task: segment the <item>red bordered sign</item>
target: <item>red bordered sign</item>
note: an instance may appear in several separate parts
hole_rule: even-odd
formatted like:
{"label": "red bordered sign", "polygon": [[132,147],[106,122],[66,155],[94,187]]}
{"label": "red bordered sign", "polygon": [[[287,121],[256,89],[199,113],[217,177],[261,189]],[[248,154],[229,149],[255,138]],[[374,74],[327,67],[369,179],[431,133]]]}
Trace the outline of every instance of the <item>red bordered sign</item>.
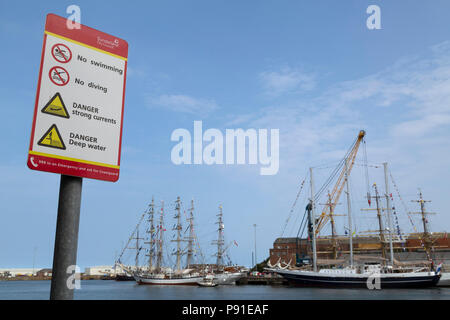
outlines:
{"label": "red bordered sign", "polygon": [[30,169],[74,176],[110,181],[117,181],[119,177],[124,103],[128,49],[128,44],[125,40],[83,25],[78,29],[67,29],[67,19],[53,14],[48,14],[46,22],[32,128],[31,133],[27,164]]}

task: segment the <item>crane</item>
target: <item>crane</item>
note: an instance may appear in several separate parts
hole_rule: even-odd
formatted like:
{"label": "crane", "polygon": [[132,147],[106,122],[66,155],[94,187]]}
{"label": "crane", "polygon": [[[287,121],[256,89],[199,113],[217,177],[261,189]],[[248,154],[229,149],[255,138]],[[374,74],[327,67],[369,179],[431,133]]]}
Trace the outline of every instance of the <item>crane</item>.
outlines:
{"label": "crane", "polygon": [[[323,209],[320,215],[317,219],[316,226],[316,236],[320,231],[326,224],[330,219],[332,224],[332,231],[334,232],[335,229],[333,216],[335,207],[338,203],[339,199],[344,187],[346,180],[345,178],[347,170],[347,175],[349,175],[353,167],[357,153],[361,143],[365,136],[365,131],[361,130],[358,135],[356,139],[349,150],[344,158],[340,162],[338,166],[336,167],[328,181],[328,185],[330,183],[332,178],[337,175],[338,171],[341,170],[336,183],[333,189],[328,196],[328,200]],[[320,189],[323,190],[327,186],[325,185]]]}

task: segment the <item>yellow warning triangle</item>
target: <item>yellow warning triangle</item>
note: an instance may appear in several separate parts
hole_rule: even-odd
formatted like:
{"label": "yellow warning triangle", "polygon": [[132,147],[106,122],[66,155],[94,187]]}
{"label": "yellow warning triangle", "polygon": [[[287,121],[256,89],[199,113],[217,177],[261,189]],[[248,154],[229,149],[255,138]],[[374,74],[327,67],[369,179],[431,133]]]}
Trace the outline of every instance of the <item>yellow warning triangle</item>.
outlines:
{"label": "yellow warning triangle", "polygon": [[61,117],[68,118],[69,118],[69,115],[62,98],[60,94],[60,93],[57,92],[49,101],[44,107],[41,111],[41,112]]}
{"label": "yellow warning triangle", "polygon": [[66,148],[58,129],[55,124],[53,124],[42,137],[38,142],[38,145],[43,146],[66,150]]}

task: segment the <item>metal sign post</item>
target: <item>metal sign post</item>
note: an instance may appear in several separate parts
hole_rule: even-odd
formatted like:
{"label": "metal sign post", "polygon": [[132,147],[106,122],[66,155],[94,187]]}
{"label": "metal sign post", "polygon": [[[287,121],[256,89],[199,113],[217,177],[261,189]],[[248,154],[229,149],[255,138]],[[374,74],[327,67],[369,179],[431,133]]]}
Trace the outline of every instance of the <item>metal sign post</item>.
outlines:
{"label": "metal sign post", "polygon": [[61,175],[50,299],[66,300],[73,299],[74,289],[78,287],[78,280],[75,273],[79,272],[76,263],[81,200],[82,178],[88,178],[114,182],[119,179],[125,90],[128,49],[128,44],[125,40],[81,24],[79,28],[67,28],[67,18],[48,13],[46,21],[37,90],[27,164],[30,169],[35,170],[56,173]]}
{"label": "metal sign post", "polygon": [[53,300],[69,300],[73,299],[74,291],[74,287],[72,281],[68,278],[74,276],[68,268],[76,265],[79,224],[81,202],[82,178],[63,175],[61,176],[56,233],[54,251],[50,299]]}

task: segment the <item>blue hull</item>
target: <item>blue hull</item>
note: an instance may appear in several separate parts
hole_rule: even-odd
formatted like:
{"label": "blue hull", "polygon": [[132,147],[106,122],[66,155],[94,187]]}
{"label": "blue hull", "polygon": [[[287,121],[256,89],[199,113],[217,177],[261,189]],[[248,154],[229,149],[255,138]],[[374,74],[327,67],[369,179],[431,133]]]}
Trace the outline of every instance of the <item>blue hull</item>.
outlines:
{"label": "blue hull", "polygon": [[[369,277],[348,277],[318,276],[302,274],[290,274],[280,273],[291,285],[300,286],[334,287],[351,288],[368,288],[367,281]],[[440,275],[431,275],[429,276],[420,276],[400,277],[380,278],[380,288],[424,288],[436,286],[440,278]]]}

